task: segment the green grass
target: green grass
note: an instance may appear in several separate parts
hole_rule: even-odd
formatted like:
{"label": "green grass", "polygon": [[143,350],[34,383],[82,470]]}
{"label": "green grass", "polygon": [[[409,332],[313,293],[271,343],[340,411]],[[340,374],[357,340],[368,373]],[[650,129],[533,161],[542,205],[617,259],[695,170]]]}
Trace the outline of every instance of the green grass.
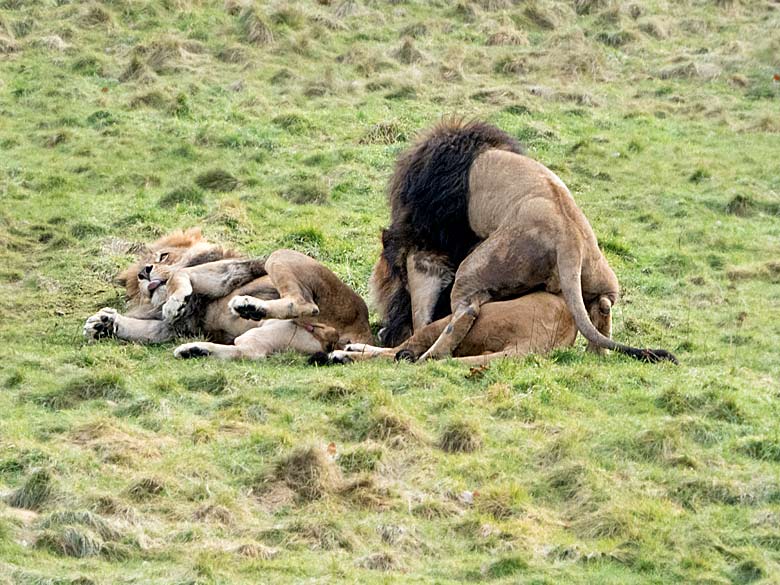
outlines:
{"label": "green grass", "polygon": [[[780,10],[769,0],[614,1],[610,0],[284,1],[268,3],[120,0],[87,3],[5,0],[0,9],[0,583],[643,583],[776,583],[780,568],[780,471],[779,420],[780,199],[778,99]],[[258,255],[289,246],[317,257],[363,295],[388,217],[384,191],[394,160],[418,131],[452,113],[498,123],[564,179],[587,215],[624,288],[613,328],[616,339],[674,350],[682,366],[649,366],[617,356],[599,359],[577,348],[522,360],[503,360],[480,372],[448,362],[417,365],[366,363],[331,369],[309,368],[299,356],[279,355],[262,363],[180,362],[172,359],[173,344],[146,347],[109,341],[87,345],[80,335],[85,318],[103,306],[124,307],[112,275],[130,262],[129,247],[180,227],[202,226],[208,238]]]}

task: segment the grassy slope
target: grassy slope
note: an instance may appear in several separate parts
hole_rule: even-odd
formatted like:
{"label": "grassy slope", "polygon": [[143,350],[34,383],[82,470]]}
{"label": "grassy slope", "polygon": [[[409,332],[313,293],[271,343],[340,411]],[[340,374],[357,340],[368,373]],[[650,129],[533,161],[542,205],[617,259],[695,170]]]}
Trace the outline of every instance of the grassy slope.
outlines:
{"label": "grassy slope", "polygon": [[[780,47],[772,38],[780,23],[776,1],[512,2],[279,2],[255,7],[275,38],[263,46],[263,26],[211,2],[118,0],[102,3],[7,0],[0,3],[0,339],[0,487],[7,503],[24,494],[33,514],[0,502],[0,579],[12,583],[62,583],[82,576],[97,583],[426,582],[771,583],[780,572],[780,486],[778,280],[780,176],[777,172]],[[289,245],[323,260],[362,294],[378,247],[378,231],[388,220],[382,190],[395,156],[415,132],[449,112],[488,118],[519,137],[567,182],[595,228],[625,290],[615,323],[615,337],[674,349],[682,367],[651,367],[619,358],[597,359],[577,349],[550,357],[500,362],[476,377],[457,364],[368,364],[314,371],[293,355],[258,364],[172,361],[171,346],[150,347],[81,341],[80,325],[95,309],[124,302],[110,275],[127,263],[126,242],[147,241],[173,228],[200,224],[210,237],[258,254]],[[271,477],[286,454],[302,446],[323,446],[334,441],[347,482],[361,473],[365,485],[346,494],[324,481],[317,501],[289,500]],[[462,422],[483,441],[475,453],[447,454],[437,445],[447,427]],[[241,183],[230,193],[195,188],[195,177],[214,168],[229,172]],[[471,505],[458,498],[465,491],[477,492]],[[92,511],[62,519],[57,511]],[[334,463],[314,458],[326,472]]]}

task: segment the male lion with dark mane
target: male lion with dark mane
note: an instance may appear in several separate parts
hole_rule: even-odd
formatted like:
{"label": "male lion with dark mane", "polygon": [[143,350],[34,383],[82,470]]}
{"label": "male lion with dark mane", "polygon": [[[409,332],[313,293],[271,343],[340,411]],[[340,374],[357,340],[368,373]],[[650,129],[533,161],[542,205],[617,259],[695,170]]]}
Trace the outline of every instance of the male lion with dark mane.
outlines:
{"label": "male lion with dark mane", "polygon": [[391,345],[432,320],[450,282],[452,287],[449,297],[452,315],[438,337],[419,359],[436,358],[451,355],[468,335],[484,304],[492,300],[514,297],[538,290],[562,295],[580,333],[588,340],[590,351],[614,350],[643,361],[678,360],[664,349],[639,349],[611,340],[611,311],[619,296],[618,280],[600,249],[592,228],[561,179],[542,164],[525,156],[516,140],[498,128],[485,123],[445,120],[422,136],[419,141],[399,157],[390,185],[391,225],[383,234],[383,251],[373,273],[371,285],[385,324],[385,338]]}

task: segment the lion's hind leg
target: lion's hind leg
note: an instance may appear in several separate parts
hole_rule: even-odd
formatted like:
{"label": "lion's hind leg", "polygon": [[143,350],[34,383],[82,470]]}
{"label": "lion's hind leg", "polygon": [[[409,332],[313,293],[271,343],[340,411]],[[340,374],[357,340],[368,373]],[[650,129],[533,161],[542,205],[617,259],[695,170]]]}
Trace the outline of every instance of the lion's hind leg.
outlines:
{"label": "lion's hind leg", "polygon": [[550,263],[548,250],[539,249],[538,236],[533,229],[523,229],[521,225],[497,230],[471,252],[461,264],[457,271],[451,297],[453,313],[449,323],[428,351],[421,356],[420,360],[441,358],[452,354],[470,330],[483,304],[491,300],[495,290],[504,295],[515,295],[522,294],[544,283],[548,275],[539,273]]}
{"label": "lion's hind leg", "polygon": [[435,359],[448,356],[457,348],[461,341],[465,338],[479,314],[480,307],[487,299],[483,300],[473,299],[469,304],[463,303],[458,305],[449,322],[433,345],[419,357],[419,361],[424,361],[430,359]]}
{"label": "lion's hind leg", "polygon": [[319,315],[320,311],[313,299],[312,291],[301,282],[304,277],[309,278],[322,266],[316,261],[300,253],[288,250],[278,250],[270,255],[266,261],[265,268],[281,298],[274,300],[263,300],[247,296],[236,296],[230,303],[230,310],[241,317],[255,320],[266,319],[296,319],[302,317],[311,317]]}
{"label": "lion's hind leg", "polygon": [[195,342],[182,345],[174,350],[175,357],[184,358],[210,356],[225,359],[262,359],[274,353],[285,351],[296,351],[309,355],[322,350],[322,344],[314,335],[293,321],[268,319],[259,326],[235,338],[234,345],[225,345],[206,342]]}

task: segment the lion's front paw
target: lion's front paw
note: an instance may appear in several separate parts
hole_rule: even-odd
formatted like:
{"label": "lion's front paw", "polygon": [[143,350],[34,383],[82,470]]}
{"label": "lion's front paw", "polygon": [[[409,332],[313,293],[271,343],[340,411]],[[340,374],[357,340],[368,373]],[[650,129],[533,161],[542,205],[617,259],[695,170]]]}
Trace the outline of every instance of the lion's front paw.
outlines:
{"label": "lion's front paw", "polygon": [[117,331],[117,322],[118,312],[112,308],[103,308],[97,313],[88,318],[83,328],[83,334],[89,340],[96,340],[103,339],[115,336]]}
{"label": "lion's front paw", "polygon": [[249,296],[241,295],[233,298],[229,303],[229,308],[232,313],[242,318],[257,321],[266,318],[267,310],[265,303],[259,299]]}
{"label": "lion's front paw", "polygon": [[210,356],[211,352],[197,343],[188,343],[177,347],[174,351],[174,355],[176,358],[185,359]]}
{"label": "lion's front paw", "polygon": [[173,322],[180,318],[183,314],[188,301],[190,297],[180,297],[173,295],[167,299],[162,308],[163,319],[168,322]]}

